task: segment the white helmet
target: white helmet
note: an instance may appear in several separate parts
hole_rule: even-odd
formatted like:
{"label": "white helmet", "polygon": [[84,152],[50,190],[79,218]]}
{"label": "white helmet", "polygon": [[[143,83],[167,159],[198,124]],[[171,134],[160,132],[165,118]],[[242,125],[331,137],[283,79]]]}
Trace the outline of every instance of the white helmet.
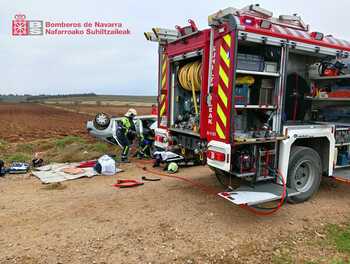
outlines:
{"label": "white helmet", "polygon": [[127,117],[136,116],[137,115],[137,111],[135,109],[131,108],[126,112],[125,116]]}

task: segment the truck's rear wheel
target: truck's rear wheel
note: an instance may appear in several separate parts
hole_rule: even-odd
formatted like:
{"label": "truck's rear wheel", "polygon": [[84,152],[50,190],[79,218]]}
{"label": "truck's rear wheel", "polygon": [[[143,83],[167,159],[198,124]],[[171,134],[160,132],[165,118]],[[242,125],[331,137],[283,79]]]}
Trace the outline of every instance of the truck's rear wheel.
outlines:
{"label": "truck's rear wheel", "polygon": [[215,172],[215,175],[219,183],[226,189],[230,187],[234,188],[238,188],[241,184],[241,183],[240,179],[235,177],[228,172],[212,167],[208,166]]}
{"label": "truck's rear wheel", "polygon": [[292,148],[290,156],[289,163],[287,183],[288,187],[296,190],[301,193],[295,196],[289,197],[288,200],[291,203],[300,203],[305,201],[309,199],[318,191],[322,177],[321,172],[322,165],[321,164],[321,160],[319,154],[314,150],[307,147],[303,147],[297,146]]}

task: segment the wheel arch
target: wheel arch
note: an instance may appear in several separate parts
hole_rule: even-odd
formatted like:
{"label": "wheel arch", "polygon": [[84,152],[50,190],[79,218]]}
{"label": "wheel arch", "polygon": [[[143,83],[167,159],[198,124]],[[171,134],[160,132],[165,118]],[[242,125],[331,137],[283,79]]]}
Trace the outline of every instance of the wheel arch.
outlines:
{"label": "wheel arch", "polygon": [[330,146],[330,142],[328,138],[326,137],[321,137],[317,138],[297,138],[291,146],[292,149],[295,145],[296,146],[308,147],[316,151],[319,155],[321,159],[322,173],[324,175],[329,175],[329,167],[330,151],[329,153]]}
{"label": "wheel arch", "polygon": [[327,176],[333,175],[333,171],[334,153],[335,142],[334,137],[327,135],[324,135],[316,137],[297,137],[291,136],[287,139],[282,141],[279,148],[279,158],[278,167],[280,171],[287,182],[287,175],[289,163],[290,153],[294,145],[295,146],[301,146],[308,147],[313,149],[320,155],[322,164],[322,173]]}

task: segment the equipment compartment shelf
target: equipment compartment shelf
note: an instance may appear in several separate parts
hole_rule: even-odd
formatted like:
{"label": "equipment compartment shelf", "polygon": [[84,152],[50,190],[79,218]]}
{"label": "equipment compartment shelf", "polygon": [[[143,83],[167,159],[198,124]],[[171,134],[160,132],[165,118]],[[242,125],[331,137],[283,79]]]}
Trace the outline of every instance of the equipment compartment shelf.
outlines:
{"label": "equipment compartment shelf", "polygon": [[349,141],[348,143],[336,143],[335,146],[338,147],[345,146],[349,146],[350,145]]}
{"label": "equipment compartment shelf", "polygon": [[350,79],[350,74],[345,74],[347,75],[331,76],[323,76],[311,78],[309,79],[313,80],[330,80],[345,79]]}
{"label": "equipment compartment shelf", "polygon": [[246,74],[266,76],[277,77],[281,76],[280,75],[279,73],[267,72],[250,71],[244,70],[236,70],[236,73],[239,74]]}
{"label": "equipment compartment shelf", "polygon": [[339,102],[350,101],[350,98],[346,97],[348,98],[337,98],[333,97],[329,98],[322,98],[310,97],[306,97],[304,98],[308,100],[319,101],[333,101],[337,102],[337,101]]}
{"label": "equipment compartment shelf", "polygon": [[273,109],[271,110],[277,109],[277,107],[272,105],[235,105],[234,108],[237,109]]}
{"label": "equipment compartment shelf", "polygon": [[240,140],[235,139],[234,142],[235,145],[254,144],[261,144],[275,142],[283,140],[287,138],[288,137],[282,136],[278,136],[280,137],[266,138],[254,138],[238,139]]}
{"label": "equipment compartment shelf", "polygon": [[348,165],[337,165],[336,164],[335,169],[345,168],[350,167],[350,164],[346,164]]}

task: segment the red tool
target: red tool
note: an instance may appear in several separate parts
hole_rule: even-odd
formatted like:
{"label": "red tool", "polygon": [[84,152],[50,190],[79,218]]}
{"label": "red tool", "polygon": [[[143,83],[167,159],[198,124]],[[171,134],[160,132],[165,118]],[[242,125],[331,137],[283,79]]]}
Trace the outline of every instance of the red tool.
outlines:
{"label": "red tool", "polygon": [[117,180],[117,183],[113,185],[114,187],[125,188],[135,187],[140,186],[145,184],[142,182],[140,182],[136,180]]}
{"label": "red tool", "polygon": [[85,161],[87,162],[83,162],[78,165],[77,168],[84,168],[95,167],[96,163],[96,161]]}

